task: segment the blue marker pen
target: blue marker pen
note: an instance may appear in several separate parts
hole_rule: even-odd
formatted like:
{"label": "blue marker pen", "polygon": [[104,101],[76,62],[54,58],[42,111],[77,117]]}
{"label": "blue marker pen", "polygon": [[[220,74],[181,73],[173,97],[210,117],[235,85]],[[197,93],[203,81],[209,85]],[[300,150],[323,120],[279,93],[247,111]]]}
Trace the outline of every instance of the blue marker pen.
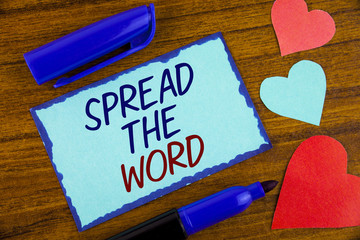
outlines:
{"label": "blue marker pen", "polygon": [[253,201],[265,196],[265,193],[270,191],[277,185],[277,181],[271,180],[260,183],[256,182],[246,187],[240,186],[231,187],[188,205],[178,209],[174,209],[153,218],[125,231],[110,238],[107,240],[145,240],[149,239],[164,240],[182,240],[195,233],[231,217],[245,210]]}

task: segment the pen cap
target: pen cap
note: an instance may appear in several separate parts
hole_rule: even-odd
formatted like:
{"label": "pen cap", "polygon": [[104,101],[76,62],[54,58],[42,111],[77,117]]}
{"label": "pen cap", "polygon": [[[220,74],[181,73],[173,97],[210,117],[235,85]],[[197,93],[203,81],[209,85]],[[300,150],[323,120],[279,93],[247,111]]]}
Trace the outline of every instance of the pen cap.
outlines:
{"label": "pen cap", "polygon": [[[154,7],[151,3],[150,6],[141,6],[112,16],[94,23],[69,34],[24,54],[24,57],[36,81],[39,85],[51,80],[109,53],[130,42],[130,49],[127,54],[121,54],[120,58],[124,57],[147,46],[154,35],[155,25]],[[109,64],[103,64],[94,70],[105,66]],[[87,74],[81,74],[81,77]]]}

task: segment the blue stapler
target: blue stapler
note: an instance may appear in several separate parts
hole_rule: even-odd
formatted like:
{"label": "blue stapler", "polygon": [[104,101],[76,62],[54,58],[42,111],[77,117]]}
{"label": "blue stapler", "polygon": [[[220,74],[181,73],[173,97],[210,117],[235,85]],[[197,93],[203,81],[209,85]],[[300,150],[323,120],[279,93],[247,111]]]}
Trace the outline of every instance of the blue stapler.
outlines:
{"label": "blue stapler", "polygon": [[67,78],[63,77],[58,80],[54,87],[59,87],[72,82],[129,55],[147,46],[153,38],[155,31],[155,12],[153,4],[149,4],[149,8],[145,5],[123,12],[99,21],[78,30],[24,54],[25,60],[32,74],[39,85],[50,80],[58,77],[111,52],[129,43],[131,48],[122,53],[71,77]]}

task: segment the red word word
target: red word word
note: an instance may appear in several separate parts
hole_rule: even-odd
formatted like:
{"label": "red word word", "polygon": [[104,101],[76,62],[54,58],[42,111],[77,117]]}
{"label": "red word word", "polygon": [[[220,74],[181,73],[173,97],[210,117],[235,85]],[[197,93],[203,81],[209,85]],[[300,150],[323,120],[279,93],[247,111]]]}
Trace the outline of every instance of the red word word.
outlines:
{"label": "red word word", "polygon": [[[184,163],[176,161],[181,157],[185,150],[185,148],[183,144],[179,142],[175,141],[168,143],[167,148],[167,153],[165,153],[161,150],[157,149],[152,151],[145,162],[145,157],[141,155],[140,161],[140,165],[137,173],[134,166],[131,166],[129,171],[128,178],[127,176],[124,163],[121,166],[121,170],[125,186],[127,192],[131,192],[132,178],[134,178],[139,188],[143,188],[144,184],[144,175],[146,175],[149,180],[153,182],[158,182],[162,180],[165,176],[169,168],[170,174],[174,175],[174,165],[184,168],[188,167],[193,168],[199,163],[204,151],[204,143],[200,136],[196,135],[191,135],[186,138],[186,149],[188,162],[188,166]],[[151,173],[152,160],[156,154],[161,156],[162,161],[163,159],[162,171],[161,175],[155,179]],[[193,161],[192,151],[192,147],[191,143],[193,140],[197,140],[200,146],[198,154],[195,161]],[[173,151],[173,146],[177,146],[179,148],[179,152],[174,156]]]}

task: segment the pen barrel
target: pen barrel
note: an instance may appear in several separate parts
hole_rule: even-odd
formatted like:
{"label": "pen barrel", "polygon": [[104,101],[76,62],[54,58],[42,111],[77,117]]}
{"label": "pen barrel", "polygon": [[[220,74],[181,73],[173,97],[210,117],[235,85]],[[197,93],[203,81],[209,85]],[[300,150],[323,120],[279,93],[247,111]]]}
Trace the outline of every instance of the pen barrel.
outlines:
{"label": "pen barrel", "polygon": [[178,213],[176,209],[171,210],[151,219],[144,222],[136,226],[125,231],[110,238],[107,240],[148,240],[152,239],[161,240],[183,240],[187,238],[187,235],[184,229],[180,218]]}
{"label": "pen barrel", "polygon": [[207,197],[191,204],[183,207],[178,210],[183,225],[187,234],[191,235],[213,225],[231,217],[243,211],[255,200],[266,195],[259,181],[246,187],[237,186],[229,188]]}
{"label": "pen barrel", "polygon": [[40,84],[60,76],[68,72],[94,60],[128,43],[137,36],[142,34],[148,30],[151,21],[151,15],[147,6],[144,5],[112,16],[94,23],[69,34],[24,54],[25,59],[37,83]]}

